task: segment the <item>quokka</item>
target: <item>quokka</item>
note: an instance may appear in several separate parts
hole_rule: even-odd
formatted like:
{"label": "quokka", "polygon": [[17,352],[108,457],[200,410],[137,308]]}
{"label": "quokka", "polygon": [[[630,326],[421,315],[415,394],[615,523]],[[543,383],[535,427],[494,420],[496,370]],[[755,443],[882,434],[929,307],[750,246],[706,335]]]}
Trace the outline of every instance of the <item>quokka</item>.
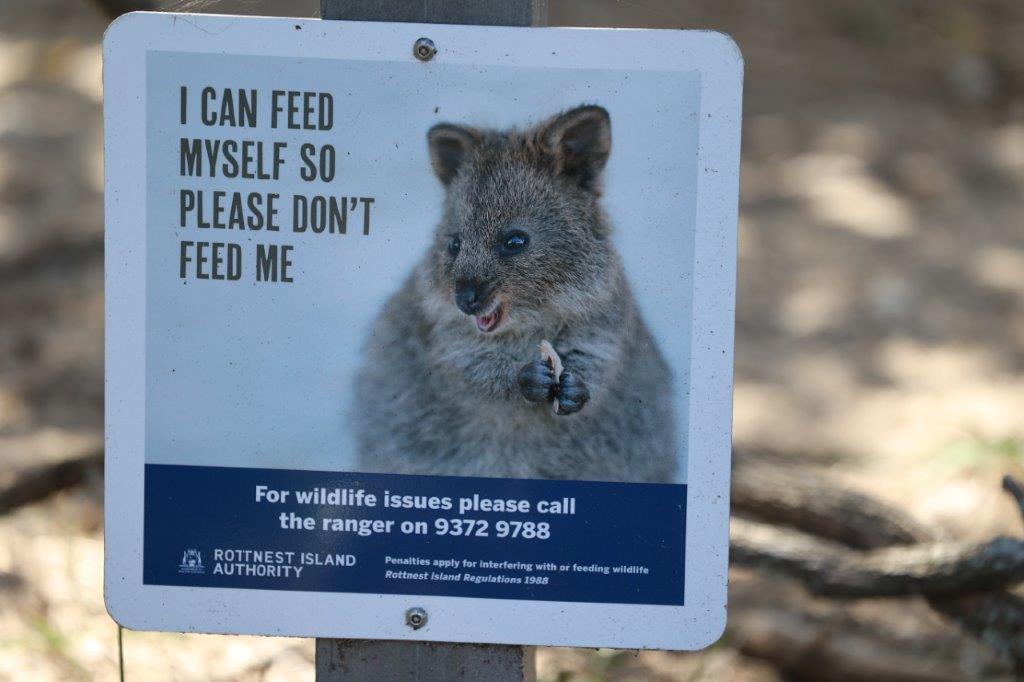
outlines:
{"label": "quokka", "polygon": [[442,123],[428,130],[428,143],[433,169],[446,191],[443,212],[430,248],[379,315],[365,344],[363,364],[357,378],[354,419],[361,471],[532,478],[657,482],[674,481],[677,457],[670,371],[639,312],[611,236],[611,226],[600,205],[600,178],[611,150],[611,126],[608,111],[598,106],[579,106],[525,130],[492,130]]}

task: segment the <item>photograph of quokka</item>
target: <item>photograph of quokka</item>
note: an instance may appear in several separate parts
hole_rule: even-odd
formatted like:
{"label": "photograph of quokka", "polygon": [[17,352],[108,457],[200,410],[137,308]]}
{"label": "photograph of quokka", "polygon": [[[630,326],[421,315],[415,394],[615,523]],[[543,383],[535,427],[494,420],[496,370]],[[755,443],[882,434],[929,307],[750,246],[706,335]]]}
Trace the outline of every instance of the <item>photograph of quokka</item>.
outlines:
{"label": "photograph of quokka", "polygon": [[357,470],[375,472],[645,482],[675,482],[679,465],[674,375],[644,318],[612,235],[616,229],[602,205],[603,173],[614,150],[611,117],[604,107],[587,103],[522,128],[488,129],[458,122],[434,124],[426,134],[432,169],[446,192],[431,246],[379,313],[366,340],[354,390],[352,422],[358,446]]}

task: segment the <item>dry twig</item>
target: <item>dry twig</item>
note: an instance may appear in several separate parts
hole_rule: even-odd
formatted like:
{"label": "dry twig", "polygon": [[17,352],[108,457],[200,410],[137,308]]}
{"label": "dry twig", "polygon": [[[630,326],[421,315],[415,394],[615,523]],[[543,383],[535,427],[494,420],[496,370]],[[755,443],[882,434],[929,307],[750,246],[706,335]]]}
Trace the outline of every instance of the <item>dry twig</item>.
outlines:
{"label": "dry twig", "polygon": [[[924,593],[933,609],[950,617],[1024,672],[1024,599],[1001,589],[1024,579],[1024,542],[1002,537],[983,544],[942,543],[937,534],[907,521],[905,514],[880,502],[850,492],[809,472],[786,472],[785,467],[757,472],[744,471],[741,455],[735,478],[740,483],[733,491],[734,510],[741,515],[768,522],[789,525],[805,532],[797,533],[737,519],[732,530],[732,560],[799,579],[810,591],[838,596],[893,596]],[[758,476],[774,476],[771,485],[786,502],[782,504],[759,490]],[[803,503],[815,511],[805,516],[796,512]],[[1021,488],[1012,480],[1008,490],[1019,500],[1012,490]],[[852,552],[849,548],[877,550],[869,552]],[[811,534],[837,541],[822,541]]]}

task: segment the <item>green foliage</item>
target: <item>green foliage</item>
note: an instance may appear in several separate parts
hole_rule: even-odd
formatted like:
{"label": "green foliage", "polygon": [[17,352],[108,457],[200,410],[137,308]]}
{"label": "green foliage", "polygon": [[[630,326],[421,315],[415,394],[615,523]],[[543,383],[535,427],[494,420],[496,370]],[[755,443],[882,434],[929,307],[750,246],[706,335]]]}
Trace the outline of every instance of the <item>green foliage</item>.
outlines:
{"label": "green foliage", "polygon": [[68,667],[68,672],[83,678],[87,677],[87,672],[83,665],[75,659],[69,649],[69,644],[67,638],[49,621],[43,615],[35,614],[29,618],[29,624],[32,629],[43,641],[46,651],[64,663]]}
{"label": "green foliage", "polygon": [[978,436],[968,436],[956,440],[943,447],[937,454],[940,462],[958,469],[969,468],[1004,468],[1008,465],[1024,468],[1024,440],[1009,436],[995,439]]}

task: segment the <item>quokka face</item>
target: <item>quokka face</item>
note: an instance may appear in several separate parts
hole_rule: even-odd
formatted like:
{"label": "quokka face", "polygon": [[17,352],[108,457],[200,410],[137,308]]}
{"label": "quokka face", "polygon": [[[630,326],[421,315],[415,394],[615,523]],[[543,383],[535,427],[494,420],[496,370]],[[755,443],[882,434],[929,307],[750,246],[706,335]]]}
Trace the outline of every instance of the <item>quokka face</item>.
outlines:
{"label": "quokka face", "polygon": [[585,312],[587,305],[613,274],[617,262],[610,243],[607,225],[599,205],[598,179],[610,152],[610,120],[607,112],[598,106],[581,106],[556,116],[529,130],[496,131],[442,123],[429,130],[428,138],[433,169],[446,188],[444,211],[433,244],[431,276],[436,293],[467,316],[467,330],[488,334],[555,323]]}

